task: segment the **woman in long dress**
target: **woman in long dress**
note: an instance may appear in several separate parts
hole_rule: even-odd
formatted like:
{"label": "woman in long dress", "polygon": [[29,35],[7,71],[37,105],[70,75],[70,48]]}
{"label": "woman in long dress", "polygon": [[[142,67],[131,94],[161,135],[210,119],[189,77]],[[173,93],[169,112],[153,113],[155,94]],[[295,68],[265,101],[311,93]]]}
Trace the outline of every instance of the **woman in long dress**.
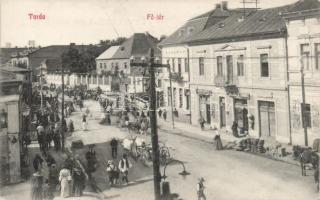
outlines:
{"label": "woman in long dress", "polygon": [[65,198],[70,196],[70,186],[69,181],[71,181],[71,175],[70,170],[64,167],[60,172],[59,176],[59,180],[61,185],[61,197]]}
{"label": "woman in long dress", "polygon": [[221,139],[219,132],[215,126],[214,129],[213,128],[215,134],[213,143],[214,143],[216,151],[217,150],[222,150],[223,148],[222,142]]}

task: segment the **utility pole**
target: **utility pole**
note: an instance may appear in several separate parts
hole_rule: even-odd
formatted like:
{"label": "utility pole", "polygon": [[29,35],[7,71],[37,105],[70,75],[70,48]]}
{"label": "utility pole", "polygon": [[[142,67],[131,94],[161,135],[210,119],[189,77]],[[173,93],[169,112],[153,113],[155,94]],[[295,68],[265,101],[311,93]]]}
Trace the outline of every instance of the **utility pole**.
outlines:
{"label": "utility pole", "polygon": [[170,96],[171,110],[172,124],[173,129],[174,127],[174,121],[173,106],[173,94],[172,81],[172,77],[170,64],[168,68],[169,72],[169,76],[170,90]]}
{"label": "utility pole", "polygon": [[[308,146],[308,132],[306,124],[305,115],[305,93],[304,76],[304,66],[303,57],[300,58],[301,68],[300,72],[301,74],[301,80],[302,96],[302,106],[301,110],[302,109],[301,111],[302,117],[302,123],[304,131],[305,146]],[[308,61],[308,56],[306,57],[307,59]]]}
{"label": "utility pole", "polygon": [[40,107],[42,116],[44,114],[43,109],[43,86],[42,77],[43,75],[42,70],[42,66],[40,66],[40,88],[41,96],[40,94],[41,100],[41,104]]}
{"label": "utility pole", "polygon": [[62,145],[62,150],[64,150],[65,143],[65,139],[64,126],[63,127],[64,121],[64,70],[62,65],[61,69],[61,73],[62,85],[62,98],[61,113],[61,129]]}
{"label": "utility pole", "polygon": [[156,108],[156,99],[155,74],[154,55],[154,51],[151,47],[150,52],[150,61],[149,65],[150,83],[149,91],[150,95],[150,106],[149,113],[150,111],[151,129],[152,150],[153,154],[153,166],[154,184],[154,188],[155,200],[160,200],[161,196],[160,188],[161,176],[160,172],[159,151],[158,136],[157,129]]}

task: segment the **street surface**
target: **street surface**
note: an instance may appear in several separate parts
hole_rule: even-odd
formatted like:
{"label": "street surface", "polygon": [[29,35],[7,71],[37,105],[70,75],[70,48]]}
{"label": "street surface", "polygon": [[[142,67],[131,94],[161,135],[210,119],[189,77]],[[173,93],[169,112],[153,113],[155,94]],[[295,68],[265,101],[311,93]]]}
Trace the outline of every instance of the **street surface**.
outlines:
{"label": "street surface", "polygon": [[[308,177],[302,177],[300,167],[281,162],[268,159],[254,155],[230,150],[219,151],[215,151],[210,143],[207,143],[164,132],[159,130],[159,140],[169,146],[172,157],[181,161],[185,162],[187,170],[192,174],[184,178],[177,174],[183,170],[180,165],[169,166],[167,169],[168,180],[170,183],[172,193],[178,193],[181,199],[196,199],[196,185],[198,177],[205,177],[205,181],[207,199],[266,199],[307,200],[316,199],[315,186],[311,170]],[[104,191],[105,195],[113,199],[153,199],[153,188],[152,173],[139,163],[128,175],[141,178],[127,187],[117,188],[112,188]],[[73,139],[79,139],[83,140],[85,144],[96,143],[102,143],[110,140],[112,137],[123,138],[130,134],[126,131],[113,126],[98,125],[98,120],[101,114],[99,104],[94,101],[87,101],[84,106],[89,108],[93,115],[89,123],[89,131],[76,131],[73,135]],[[81,120],[77,113],[73,117],[76,125],[76,130],[81,128]],[[150,136],[138,136],[144,138],[150,142]],[[146,175],[141,177],[141,173]]]}
{"label": "street surface", "polygon": [[[191,173],[189,176],[183,177],[177,173],[182,172],[182,166],[176,164],[168,166],[166,171],[167,179],[170,183],[171,193],[177,193],[181,199],[188,200],[196,200],[196,185],[199,177],[205,177],[205,192],[207,199],[228,200],[308,200],[317,199],[312,171],[308,171],[308,176],[302,178],[300,167],[282,162],[276,161],[251,154],[231,150],[215,151],[211,143],[182,136],[159,130],[159,140],[167,145],[170,150],[171,157],[184,162],[187,171]],[[98,102],[90,100],[85,102],[83,112],[87,106],[92,114],[88,121],[88,131],[83,131],[81,113],[78,109],[70,116],[75,125],[75,132],[67,140],[66,145],[71,145],[71,141],[81,139],[85,145],[95,143],[99,165],[97,171],[92,174],[103,193],[95,194],[89,186],[85,189],[84,197],[71,197],[67,199],[95,199],[99,198],[119,200],[150,200],[154,199],[153,192],[153,180],[152,167],[147,167],[143,165],[138,161],[130,159],[133,164],[133,168],[129,170],[129,185],[110,188],[107,183],[107,174],[105,170],[105,163],[111,158],[109,142],[114,137],[122,139],[129,135],[127,130],[118,128],[114,123],[112,126],[100,125],[99,123],[101,112]],[[25,199],[26,200],[30,197],[30,182],[26,182],[20,184],[6,187],[0,199],[11,200]],[[86,147],[81,150],[75,151],[82,159],[88,148]],[[150,144],[150,136],[141,136],[133,133],[129,133],[143,138]],[[112,118],[113,124],[116,118]],[[59,196],[54,199],[61,199]],[[161,121],[161,123],[170,123],[166,122]],[[163,173],[163,167],[160,172]]]}

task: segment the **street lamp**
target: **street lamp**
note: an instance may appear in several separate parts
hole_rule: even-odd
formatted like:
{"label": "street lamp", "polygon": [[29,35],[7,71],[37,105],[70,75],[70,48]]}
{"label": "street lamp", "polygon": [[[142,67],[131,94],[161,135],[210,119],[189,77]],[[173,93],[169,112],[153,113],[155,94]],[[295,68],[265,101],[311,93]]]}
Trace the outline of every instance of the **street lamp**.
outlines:
{"label": "street lamp", "polygon": [[182,165],[183,170],[177,174],[181,175],[184,179],[187,175],[190,175],[190,173],[186,171],[186,170],[185,166],[183,162],[175,159],[173,159],[168,162],[167,161],[163,170],[163,174],[161,177],[161,179],[165,180],[162,183],[162,199],[166,200],[167,199],[171,199],[171,195],[172,195],[170,191],[170,185],[168,181],[165,181],[166,177],[167,178],[166,174],[166,170],[169,165],[173,163],[177,163]]}

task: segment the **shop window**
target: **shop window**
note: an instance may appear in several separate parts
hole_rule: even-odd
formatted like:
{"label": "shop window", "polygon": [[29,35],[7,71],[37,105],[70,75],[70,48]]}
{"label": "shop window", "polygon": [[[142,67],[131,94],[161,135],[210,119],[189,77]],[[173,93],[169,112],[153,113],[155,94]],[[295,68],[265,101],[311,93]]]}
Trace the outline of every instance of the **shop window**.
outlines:
{"label": "shop window", "polygon": [[243,62],[244,58],[243,55],[239,55],[237,59],[237,75],[240,76],[244,76],[244,60]]}
{"label": "shop window", "polygon": [[[304,127],[312,128],[310,127],[312,127],[311,122],[311,111],[310,104],[305,104],[304,109],[303,115],[304,113],[303,119],[303,123]],[[301,110],[303,110],[303,104],[301,104]]]}
{"label": "shop window", "polygon": [[183,106],[183,89],[179,89],[179,107],[182,108]]}
{"label": "shop window", "polygon": [[315,59],[316,65],[315,66],[316,70],[319,70],[320,66],[320,43],[316,43],[315,46]]}
{"label": "shop window", "polygon": [[260,67],[261,73],[261,77],[269,77],[269,65],[268,58],[268,54],[261,54],[260,57],[260,63],[261,67],[260,65],[261,69]]}
{"label": "shop window", "polygon": [[202,75],[204,75],[204,59],[205,58],[201,57],[199,59],[199,73],[200,77]]}
{"label": "shop window", "polygon": [[300,51],[302,62],[301,64],[304,66],[301,66],[305,69],[303,70],[310,70],[309,62],[310,50],[309,44],[301,44],[300,47]]}
{"label": "shop window", "polygon": [[223,63],[222,56],[218,56],[217,59],[217,75],[219,76],[223,76]]}

